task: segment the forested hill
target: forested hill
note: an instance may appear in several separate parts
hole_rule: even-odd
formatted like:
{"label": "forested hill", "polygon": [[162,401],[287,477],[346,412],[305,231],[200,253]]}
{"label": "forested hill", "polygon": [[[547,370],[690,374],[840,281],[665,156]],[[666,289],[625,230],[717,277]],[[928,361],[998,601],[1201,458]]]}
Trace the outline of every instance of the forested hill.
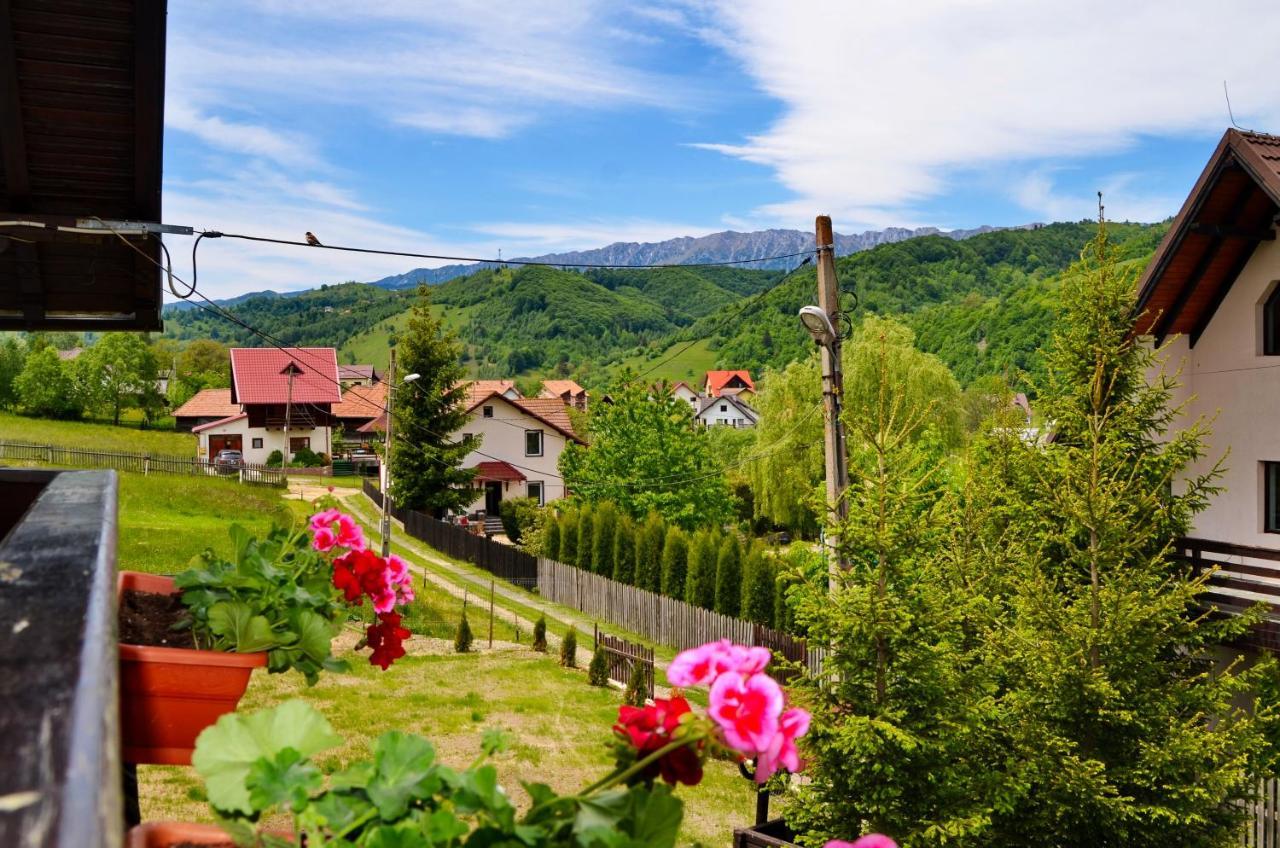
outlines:
{"label": "forested hill", "polygon": [[[795,318],[798,308],[815,301],[816,271],[807,266],[778,284],[785,271],[729,267],[596,270],[583,273],[538,266],[488,268],[431,289],[433,306],[464,345],[464,359],[475,376],[573,375],[586,385],[602,385],[624,370],[643,371],[663,363],[653,375],[684,379],[712,366],[748,368],[757,373],[808,354],[812,344]],[[1060,277],[1095,233],[1095,224],[1084,222],[988,233],[961,240],[932,235],[884,245],[837,260],[838,273],[852,320],[868,313],[901,316],[916,330],[920,346],[941,356],[965,384],[984,374],[1040,370],[1036,352],[1047,340],[1056,317],[1055,294]],[[228,308],[242,320],[290,344],[341,347],[343,361],[385,362],[387,344],[401,326],[415,293],[352,283],[326,287],[287,298],[255,296]],[[211,337],[233,344],[259,345],[264,342],[224,319],[191,309],[166,311],[166,334],[181,338]],[[1165,225],[1112,224],[1109,231],[1126,259],[1145,262],[1165,230]]]}

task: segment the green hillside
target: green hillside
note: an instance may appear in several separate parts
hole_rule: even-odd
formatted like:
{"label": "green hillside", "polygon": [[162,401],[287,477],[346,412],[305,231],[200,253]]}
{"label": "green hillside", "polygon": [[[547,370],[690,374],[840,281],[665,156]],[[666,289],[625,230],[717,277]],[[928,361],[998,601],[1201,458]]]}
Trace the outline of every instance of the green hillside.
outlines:
{"label": "green hillside", "polygon": [[[815,302],[816,272],[807,266],[778,284],[783,272],[727,268],[593,269],[583,272],[540,266],[485,269],[430,289],[433,309],[459,338],[468,372],[479,377],[573,376],[585,385],[599,387],[622,375],[651,372],[653,378],[689,379],[712,367],[746,368],[758,373],[808,354],[812,344],[795,317],[799,307]],[[944,359],[964,384],[986,374],[1040,373],[1038,351],[1048,339],[1056,317],[1059,277],[1075,260],[1096,229],[1091,221],[989,233],[958,241],[935,235],[882,246],[837,260],[845,307],[854,321],[866,314],[898,315],[914,328],[921,346]],[[345,283],[290,297],[254,297],[229,308],[241,319],[289,343],[338,346],[341,361],[385,365],[390,341],[403,325],[416,293]],[[202,312],[169,310],[166,333],[179,338],[210,337],[236,344],[260,344],[250,333]],[[1167,226],[1113,223],[1110,233],[1125,259],[1137,265],[1147,260]]]}

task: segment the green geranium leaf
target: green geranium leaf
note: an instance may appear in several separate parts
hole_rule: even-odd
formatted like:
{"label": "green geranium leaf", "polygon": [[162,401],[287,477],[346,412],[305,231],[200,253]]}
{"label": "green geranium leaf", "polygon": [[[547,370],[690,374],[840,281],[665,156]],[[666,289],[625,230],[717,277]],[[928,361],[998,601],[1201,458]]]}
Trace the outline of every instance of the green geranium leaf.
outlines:
{"label": "green geranium leaf", "polygon": [[234,712],[224,715],[198,737],[192,761],[197,772],[205,781],[210,803],[219,810],[251,816],[255,812],[246,783],[250,768],[260,759],[273,760],[279,752],[291,747],[304,758],[340,744],[341,740],[321,713],[301,700],[289,700],[274,708],[251,714]]}
{"label": "green geranium leaf", "polygon": [[373,806],[360,795],[343,792],[330,791],[313,800],[303,816],[306,826],[321,828],[334,832],[342,831],[366,814]]}
{"label": "green geranium leaf", "polygon": [[381,824],[375,826],[368,831],[362,843],[367,848],[426,848],[437,843],[423,841],[423,834],[419,828],[410,824],[391,825]]}
{"label": "green geranium leaf", "polygon": [[455,785],[454,803],[457,810],[463,813],[481,813],[486,812],[496,821],[504,825],[509,832],[514,823],[514,808],[497,781],[497,773],[493,766],[486,765],[454,775]]}
{"label": "green geranium leaf", "polygon": [[424,830],[431,844],[449,844],[465,835],[468,831],[468,825],[460,820],[451,812],[445,809],[437,809],[424,822]]}
{"label": "green geranium leaf", "polygon": [[223,601],[213,605],[208,612],[208,626],[214,634],[231,641],[236,651],[244,653],[267,650],[281,642],[272,630],[269,621],[263,616],[253,614],[253,610],[247,603],[236,601]]}
{"label": "green geranium leaf", "polygon": [[510,735],[501,728],[488,728],[483,731],[481,748],[486,756],[493,756],[508,749],[510,742]]}
{"label": "green geranium leaf", "polygon": [[315,612],[303,609],[297,610],[291,618],[292,629],[298,633],[297,646],[302,653],[320,665],[330,656],[332,640],[340,626],[337,622],[330,622]]}
{"label": "green geranium leaf", "polygon": [[668,787],[659,786],[651,791],[632,790],[631,832],[635,843],[653,848],[671,848],[675,843],[683,815],[683,802],[673,795]]}
{"label": "green geranium leaf", "polygon": [[629,810],[630,806],[629,789],[617,788],[600,794],[580,802],[574,826],[574,833],[578,835],[599,830],[616,831]]}
{"label": "green geranium leaf", "polygon": [[319,770],[308,762],[294,748],[285,748],[273,758],[260,758],[251,765],[246,780],[251,805],[258,810],[266,810],[275,806],[283,806],[296,811],[306,806],[312,793],[322,787],[323,779]]}
{"label": "green geranium leaf", "polygon": [[441,783],[434,770],[434,748],[425,739],[398,731],[381,734],[375,746],[374,757],[374,773],[367,786],[367,792],[384,820],[394,820],[403,816],[412,800],[429,797],[439,790]]}

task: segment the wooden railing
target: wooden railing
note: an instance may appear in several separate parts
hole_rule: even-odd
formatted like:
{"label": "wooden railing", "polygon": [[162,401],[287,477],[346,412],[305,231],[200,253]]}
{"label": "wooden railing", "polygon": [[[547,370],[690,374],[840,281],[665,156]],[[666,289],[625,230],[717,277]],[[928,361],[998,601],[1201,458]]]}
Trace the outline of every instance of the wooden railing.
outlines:
{"label": "wooden railing", "polygon": [[287,486],[287,473],[282,469],[259,465],[219,466],[213,462],[191,457],[146,453],[101,451],[53,445],[6,441],[0,440],[0,460],[4,459],[45,464],[66,468],[83,469],[109,469],[146,474],[154,473],[196,476],[218,476],[244,483],[281,487]]}
{"label": "wooden railing", "polygon": [[1204,602],[1214,606],[1224,613],[1236,614],[1260,603],[1269,609],[1268,619],[1257,626],[1245,641],[1251,647],[1280,652],[1280,550],[1249,546],[1196,538],[1183,538],[1175,546],[1175,554],[1201,572],[1216,566],[1217,570],[1209,577],[1209,591],[1203,597]]}
{"label": "wooden railing", "polygon": [[655,671],[654,648],[602,633],[597,626],[594,631],[594,644],[604,650],[609,669],[608,674],[609,679],[624,686],[628,684],[638,665],[644,667],[647,675],[647,688],[646,697],[652,699],[655,694]]}

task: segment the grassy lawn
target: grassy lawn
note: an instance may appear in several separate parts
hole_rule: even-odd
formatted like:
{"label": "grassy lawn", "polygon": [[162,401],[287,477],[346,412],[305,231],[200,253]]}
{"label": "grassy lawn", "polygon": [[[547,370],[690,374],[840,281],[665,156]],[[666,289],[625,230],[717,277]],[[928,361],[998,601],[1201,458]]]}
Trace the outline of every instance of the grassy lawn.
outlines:
{"label": "grassy lawn", "polygon": [[650,368],[689,342],[681,341],[671,347],[655,352],[630,357],[608,368],[608,372],[613,376],[621,374],[624,369],[629,369],[632,374],[645,373],[645,379],[655,382],[663,380],[670,382],[685,381],[700,392],[706,371],[714,368],[717,352],[709,349],[707,341],[699,341],[650,372]]}
{"label": "grassy lawn", "polygon": [[49,444],[66,447],[93,449],[109,452],[147,452],[180,456],[194,456],[196,452],[196,438],[190,434],[153,429],[142,430],[135,424],[131,426],[77,421],[63,421],[35,418],[0,412],[0,439],[38,444]]}
{"label": "grassy lawn", "polygon": [[[612,760],[607,745],[621,695],[617,690],[589,687],[584,672],[560,668],[552,658],[515,646],[464,655],[451,653],[448,644],[414,639],[408,655],[385,673],[355,655],[350,674],[329,674],[308,691],[298,675],[271,675],[256,670],[241,710],[261,709],[300,694],[324,713],[347,744],[327,755],[335,765],[365,752],[379,732],[398,728],[431,738],[442,761],[462,767],[477,756],[482,730],[498,726],[513,733],[513,745],[496,759],[502,783],[520,806],[528,803],[519,780],[543,781],[563,792],[583,787],[607,772]],[[727,846],[733,827],[748,823],[754,813],[754,791],[729,762],[710,762],[702,785],[679,791],[687,806],[681,842]],[[146,766],[139,769],[143,819],[212,820],[194,772],[187,768]]]}

